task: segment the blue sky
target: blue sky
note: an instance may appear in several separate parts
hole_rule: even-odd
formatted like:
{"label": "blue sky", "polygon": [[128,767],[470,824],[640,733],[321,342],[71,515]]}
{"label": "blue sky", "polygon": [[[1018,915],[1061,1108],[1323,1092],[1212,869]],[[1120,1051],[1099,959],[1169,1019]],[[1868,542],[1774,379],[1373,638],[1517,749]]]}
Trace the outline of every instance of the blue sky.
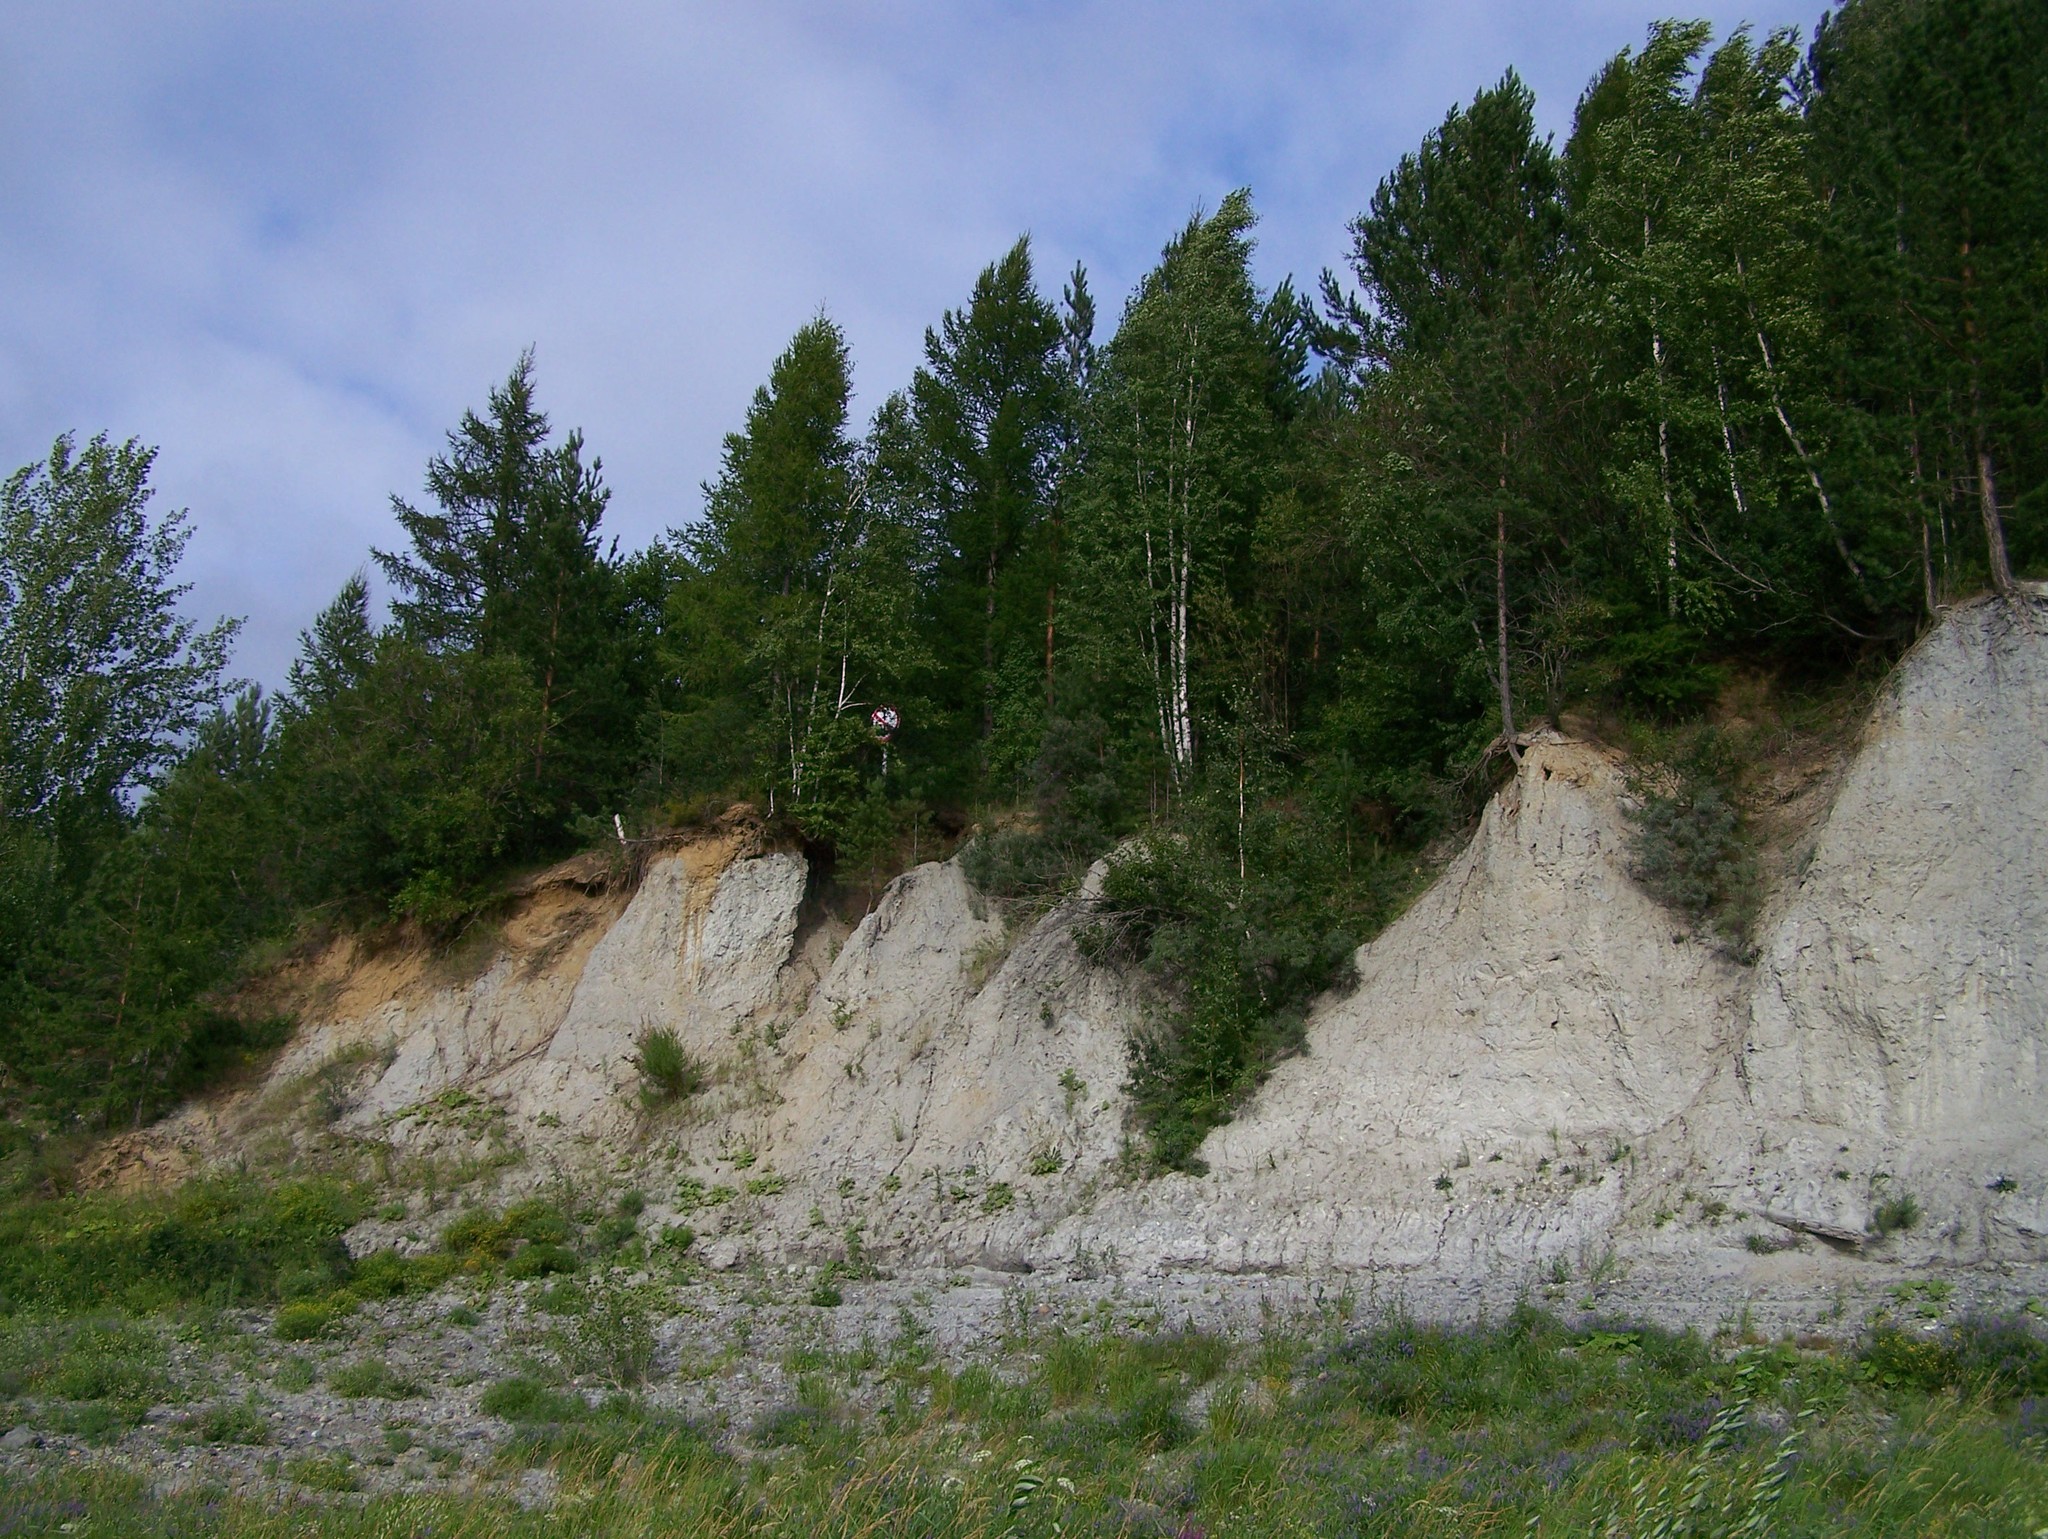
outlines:
{"label": "blue sky", "polygon": [[[909,376],[926,326],[963,298],[979,268],[1028,230],[1049,292],[1077,259],[1087,264],[1105,321],[1188,213],[1248,184],[1261,213],[1259,269],[1268,283],[1342,262],[1345,228],[1384,172],[1456,103],[1515,67],[1536,91],[1542,124],[1561,138],[1586,78],[1667,9],[1619,0],[1250,4],[1066,0],[1014,4],[526,3],[25,0],[11,11],[0,74],[0,467],[36,459],[59,431],[105,431],[158,445],[159,505],[189,507],[197,530],[184,569],[194,613],[246,615],[238,671],[274,685],[308,619],[377,543],[393,542],[389,494],[412,495],[448,428],[533,345],[543,405],[559,427],[582,426],[615,491],[607,527],[629,549],[694,516],[726,433],[793,330],[822,307],[848,330],[864,412]],[[1819,0],[1685,7],[1727,28],[1814,25]]]}

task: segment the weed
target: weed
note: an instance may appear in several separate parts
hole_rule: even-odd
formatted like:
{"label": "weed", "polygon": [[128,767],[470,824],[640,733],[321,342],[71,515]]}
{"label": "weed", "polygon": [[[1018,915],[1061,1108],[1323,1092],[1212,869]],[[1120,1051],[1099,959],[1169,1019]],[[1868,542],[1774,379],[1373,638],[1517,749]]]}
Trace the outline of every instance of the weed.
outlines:
{"label": "weed", "polygon": [[640,1094],[644,1105],[651,1109],[682,1101],[696,1094],[706,1081],[703,1069],[688,1052],[675,1032],[667,1028],[654,1028],[641,1034],[633,1061],[640,1074]]}
{"label": "weed", "polygon": [[330,1454],[305,1456],[287,1461],[283,1469],[290,1480],[311,1490],[338,1493],[356,1491],[361,1483],[353,1460],[346,1452],[337,1451]]}
{"label": "weed", "polygon": [[1010,1182],[994,1182],[989,1185],[984,1192],[980,1205],[980,1212],[989,1215],[999,1214],[1011,1208],[1015,1202],[1015,1194]]}
{"label": "weed", "polygon": [[152,1329],[116,1316],[96,1315],[26,1324],[0,1338],[0,1396],[31,1395],[42,1399],[81,1403],[71,1414],[83,1418],[81,1433],[96,1438],[114,1435],[141,1417],[149,1406],[175,1395],[163,1339]]}
{"label": "weed", "polygon": [[483,1414],[501,1417],[512,1422],[558,1422],[575,1420],[588,1415],[589,1406],[581,1396],[554,1389],[532,1377],[522,1376],[500,1381],[486,1388],[479,1400],[479,1409]]}
{"label": "weed", "polygon": [[572,1373],[594,1375],[623,1389],[644,1383],[654,1364],[657,1344],[652,1319],[635,1294],[608,1275],[601,1274],[589,1280],[585,1309],[555,1338],[562,1358]]}
{"label": "weed", "polygon": [[149,1311],[192,1301],[226,1305],[268,1302],[286,1296],[283,1285],[307,1294],[344,1283],[352,1267],[340,1236],[364,1215],[358,1194],[339,1183],[325,1180],[260,1181],[234,1176],[191,1181],[167,1196],[138,1197],[98,1194],[0,1207],[0,1296],[12,1304],[81,1311],[110,1305]]}
{"label": "weed", "polygon": [[1908,1193],[1903,1193],[1878,1204],[1873,1214],[1872,1225],[1874,1232],[1880,1237],[1886,1237],[1898,1232],[1911,1230],[1917,1226],[1922,1216],[1921,1208],[1915,1197]]}
{"label": "weed", "polygon": [[543,1242],[525,1245],[506,1263],[505,1274],[512,1279],[527,1279],[575,1272],[579,1264],[576,1254],[564,1245]]}

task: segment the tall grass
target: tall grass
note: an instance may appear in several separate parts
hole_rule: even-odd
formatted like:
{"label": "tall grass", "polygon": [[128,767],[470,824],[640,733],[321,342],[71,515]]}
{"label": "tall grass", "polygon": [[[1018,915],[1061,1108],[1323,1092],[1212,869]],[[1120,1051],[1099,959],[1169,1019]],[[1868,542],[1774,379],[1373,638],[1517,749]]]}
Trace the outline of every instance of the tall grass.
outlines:
{"label": "tall grass", "polygon": [[[1521,1535],[1654,1539],[1715,1535],[2031,1535],[2048,1522],[2048,1422],[2038,1390],[2048,1378],[2048,1347],[2017,1326],[1962,1324],[1915,1357],[1878,1335],[1858,1351],[1729,1346],[1641,1327],[1572,1328],[1527,1309],[1494,1326],[1453,1331],[1393,1318],[1362,1332],[1235,1341],[1201,1333],[1055,1329],[1011,1340],[990,1357],[949,1370],[918,1332],[856,1353],[793,1353],[794,1401],[720,1435],[624,1392],[598,1398],[527,1376],[487,1389],[484,1407],[516,1427],[484,1474],[503,1491],[530,1467],[553,1472],[552,1506],[529,1513],[501,1495],[323,1495],[316,1479],[299,1501],[204,1491],[158,1499],[144,1478],[100,1469],[42,1474],[0,1490],[0,1533],[138,1536],[439,1536],[798,1536],[827,1539],[919,1534],[938,1539],[1319,1534],[1434,1539]],[[318,1471],[338,1491],[362,1472]]]}

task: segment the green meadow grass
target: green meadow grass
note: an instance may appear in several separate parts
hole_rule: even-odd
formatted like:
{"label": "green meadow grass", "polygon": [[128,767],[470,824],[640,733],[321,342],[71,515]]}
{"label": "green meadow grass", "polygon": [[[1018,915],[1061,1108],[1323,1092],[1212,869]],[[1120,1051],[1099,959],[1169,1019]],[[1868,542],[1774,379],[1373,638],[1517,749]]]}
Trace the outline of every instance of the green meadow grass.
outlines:
{"label": "green meadow grass", "polygon": [[[42,1474],[0,1491],[0,1534],[187,1536],[803,1535],[803,1539],[878,1536],[1263,1535],[1512,1536],[1903,1535],[2031,1536],[2048,1525],[2048,1348],[2019,1325],[1970,1321],[1938,1331],[1877,1329],[1852,1350],[1728,1344],[1643,1328],[1574,1328],[1526,1308],[1494,1326],[1443,1330],[1396,1318],[1356,1332],[1230,1340],[1195,1332],[1052,1331],[1007,1342],[996,1359],[948,1370],[915,1332],[862,1352],[793,1351],[794,1399],[740,1428],[734,1448],[626,1391],[598,1400],[526,1375],[487,1388],[485,1406],[515,1425],[495,1473],[552,1472],[552,1502],[527,1512],[500,1496],[362,1496],[353,1467],[286,1469],[301,1495],[255,1499],[199,1491],[157,1500],[143,1478],[99,1469]],[[110,1396],[140,1393],[149,1353],[133,1342],[135,1370],[94,1369]]]}

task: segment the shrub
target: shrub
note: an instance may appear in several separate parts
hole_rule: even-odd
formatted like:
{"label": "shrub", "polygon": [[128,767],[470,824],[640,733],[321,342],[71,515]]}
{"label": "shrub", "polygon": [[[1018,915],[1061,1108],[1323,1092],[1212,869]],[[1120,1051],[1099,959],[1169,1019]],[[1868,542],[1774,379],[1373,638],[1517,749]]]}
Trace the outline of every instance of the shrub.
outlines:
{"label": "shrub", "polygon": [[1631,874],[1654,897],[1695,924],[1711,920],[1715,929],[1738,943],[1744,941],[1755,900],[1757,878],[1745,821],[1731,786],[1732,771],[1716,736],[1702,732],[1673,760],[1636,776],[1636,805],[1629,810]]}
{"label": "shrub", "polygon": [[506,1276],[516,1279],[527,1279],[574,1272],[579,1264],[575,1253],[562,1245],[544,1242],[528,1244],[514,1254],[505,1267]]}
{"label": "shrub", "polygon": [[1241,804],[1233,767],[1183,804],[1173,829],[1140,839],[1111,862],[1094,921],[1076,937],[1092,960],[1136,963],[1156,982],[1161,1003],[1151,1029],[1133,1038],[1130,1091],[1156,1166],[1201,1172],[1196,1152],[1209,1130],[1225,1121],[1278,1061],[1300,1049],[1306,1010],[1314,997],[1346,977],[1355,947],[1382,923],[1414,874],[1414,863],[1383,857],[1370,842],[1352,840],[1341,816],[1317,804],[1267,797],[1254,777]]}
{"label": "shrub", "polygon": [[674,1031],[666,1028],[656,1028],[641,1034],[633,1061],[640,1072],[642,1102],[651,1108],[683,1100],[697,1093],[706,1081],[702,1069],[687,1051]]}
{"label": "shrub", "polygon": [[623,1389],[643,1383],[654,1365],[657,1347],[652,1319],[633,1294],[602,1275],[590,1282],[585,1308],[557,1338],[564,1363],[576,1374],[596,1374]]}
{"label": "shrub", "polygon": [[250,1446],[267,1443],[271,1437],[269,1423],[253,1404],[243,1401],[213,1405],[185,1419],[181,1425],[186,1434],[196,1441],[209,1444]]}
{"label": "shrub", "polygon": [[454,1275],[460,1264],[456,1258],[446,1254],[431,1254],[406,1258],[390,1248],[370,1253],[357,1261],[346,1291],[353,1297],[361,1300],[382,1299],[429,1292]]}
{"label": "shrub", "polygon": [[352,1310],[353,1304],[331,1299],[305,1300],[286,1304],[278,1309],[274,1322],[274,1332],[279,1340],[290,1341],[310,1340],[324,1335],[334,1323]]}
{"label": "shrub", "polygon": [[1857,1362],[1865,1377],[1884,1388],[1913,1390],[1931,1394],[1954,1389],[2002,1400],[2048,1394],[2048,1343],[2019,1320],[1973,1316],[1944,1331],[1932,1334],[1885,1325],[1876,1326],[1858,1347]]}
{"label": "shrub", "polygon": [[[513,1257],[523,1246],[565,1247],[573,1235],[568,1218],[556,1206],[541,1199],[526,1199],[496,1215],[483,1208],[472,1209],[457,1217],[441,1234],[442,1249],[472,1269]],[[541,1275],[532,1271],[520,1275]]]}
{"label": "shrub", "polygon": [[1620,631],[1607,640],[1596,668],[1613,681],[1613,693],[1623,701],[1646,709],[1667,719],[1689,715],[1708,705],[1726,682],[1726,670],[1700,659],[1703,638],[1688,628],[1673,622]]}

